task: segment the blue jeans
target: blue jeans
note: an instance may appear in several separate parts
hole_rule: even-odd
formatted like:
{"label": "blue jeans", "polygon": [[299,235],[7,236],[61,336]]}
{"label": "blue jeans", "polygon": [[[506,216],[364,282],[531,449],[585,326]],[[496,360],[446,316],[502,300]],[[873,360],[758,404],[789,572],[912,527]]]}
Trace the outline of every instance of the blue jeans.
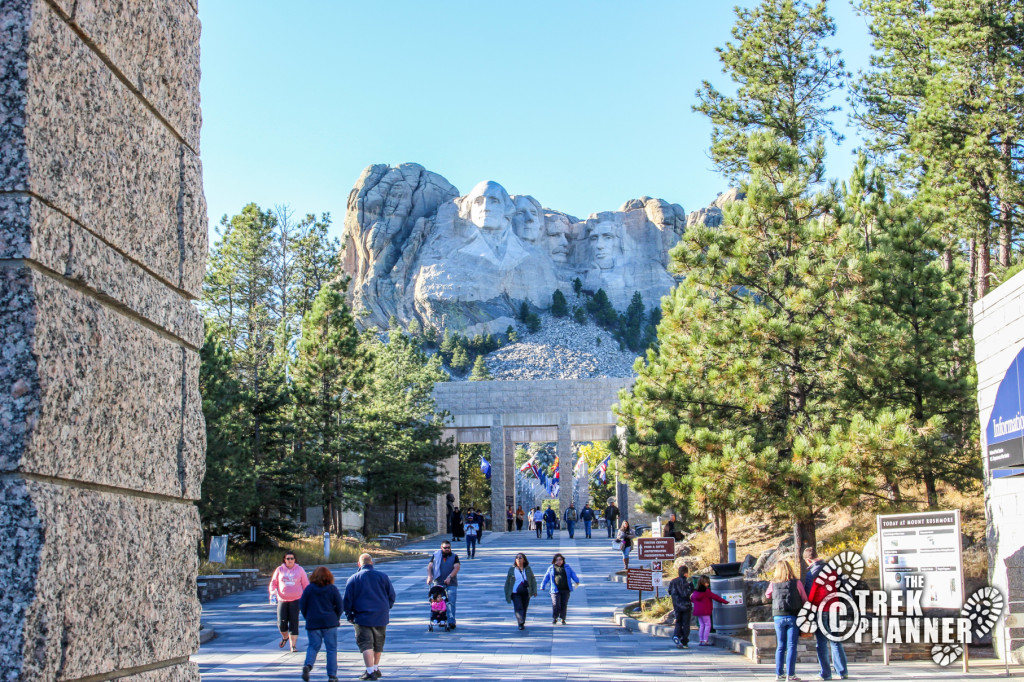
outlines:
{"label": "blue jeans", "polygon": [[776,676],[794,676],[797,653],[797,646],[799,634],[795,616],[783,615],[785,616],[774,616],[774,624],[777,638],[776,661]]}
{"label": "blue jeans", "polygon": [[312,667],[322,645],[324,646],[326,655],[326,669],[328,677],[337,677],[337,627],[322,629],[307,629],[308,642],[304,665]]}
{"label": "blue jeans", "polygon": [[455,620],[457,594],[457,586],[451,585],[445,587],[448,594],[448,607],[447,612],[449,625],[454,625],[456,621]]}
{"label": "blue jeans", "polygon": [[567,528],[570,539],[574,537],[574,534],[576,521],[572,520],[567,520]]}
{"label": "blue jeans", "polygon": [[554,527],[555,526],[554,522],[546,522],[546,529],[547,539],[552,539],[553,535]]}
{"label": "blue jeans", "polygon": [[467,547],[466,545],[467,556],[470,558],[475,558],[476,549],[476,545],[478,544],[477,536],[473,535],[467,535],[466,538]]}
{"label": "blue jeans", "polygon": [[[842,642],[836,642],[829,640],[824,633],[819,630],[815,632],[817,658],[819,665],[819,675],[825,679],[832,679],[832,669],[841,677],[845,677],[848,673],[847,657]],[[823,619],[827,627],[827,617]],[[829,658],[831,652],[831,663]]]}
{"label": "blue jeans", "polygon": [[585,520],[584,522],[585,538],[591,538],[592,522],[589,520]]}
{"label": "blue jeans", "polygon": [[613,538],[613,527],[614,525],[610,520],[606,522],[607,536],[609,538]]}

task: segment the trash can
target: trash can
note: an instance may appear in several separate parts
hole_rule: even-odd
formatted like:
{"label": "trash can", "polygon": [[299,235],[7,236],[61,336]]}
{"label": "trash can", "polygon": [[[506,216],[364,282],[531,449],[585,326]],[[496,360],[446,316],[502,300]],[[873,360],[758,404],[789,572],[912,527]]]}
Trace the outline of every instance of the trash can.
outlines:
{"label": "trash can", "polygon": [[711,590],[729,603],[725,604],[714,602],[712,617],[715,631],[722,634],[735,634],[744,631],[748,628],[748,624],[745,600],[745,580],[740,570],[741,562],[732,562],[711,565],[715,575],[710,577]]}

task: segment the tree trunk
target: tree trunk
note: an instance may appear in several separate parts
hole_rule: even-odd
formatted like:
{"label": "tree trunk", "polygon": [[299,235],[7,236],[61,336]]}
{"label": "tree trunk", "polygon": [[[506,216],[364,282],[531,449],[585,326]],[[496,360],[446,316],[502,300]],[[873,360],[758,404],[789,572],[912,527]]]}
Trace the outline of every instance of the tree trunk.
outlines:
{"label": "tree trunk", "polygon": [[933,510],[938,508],[937,484],[935,475],[931,467],[925,466],[923,473],[923,480],[925,485],[927,498],[928,507]]}
{"label": "tree trunk", "polygon": [[977,256],[976,239],[971,236],[968,246],[968,276],[967,295],[966,299],[969,323],[973,326],[973,304],[975,300],[975,290],[977,279]]}
{"label": "tree trunk", "polygon": [[393,496],[393,532],[398,532],[399,495],[396,492]]}
{"label": "tree trunk", "polygon": [[990,245],[989,226],[983,226],[978,246],[978,267],[977,290],[977,298],[981,299],[987,294],[989,285],[990,265],[991,258],[990,251]]}
{"label": "tree trunk", "polygon": [[797,519],[794,524],[794,538],[795,564],[794,568],[798,570],[801,580],[806,573],[807,568],[803,560],[803,553],[805,548],[809,547],[814,548],[816,545],[816,529],[813,515]]}
{"label": "tree trunk", "polygon": [[898,506],[902,504],[902,493],[899,482],[896,478],[886,475],[885,477],[886,485],[890,494],[890,499],[894,506]]}
{"label": "tree trunk", "polygon": [[727,515],[725,509],[714,511],[714,517],[715,529],[719,552],[719,562],[724,563],[728,561],[728,536]]}
{"label": "tree trunk", "polygon": [[[1011,261],[1013,232],[1012,228],[1013,210],[1012,204],[1003,196],[1000,202],[999,258],[999,264],[1005,268],[1009,266]],[[1012,140],[1004,135],[1001,144],[1001,155],[1006,162],[1008,167],[1012,167]]]}

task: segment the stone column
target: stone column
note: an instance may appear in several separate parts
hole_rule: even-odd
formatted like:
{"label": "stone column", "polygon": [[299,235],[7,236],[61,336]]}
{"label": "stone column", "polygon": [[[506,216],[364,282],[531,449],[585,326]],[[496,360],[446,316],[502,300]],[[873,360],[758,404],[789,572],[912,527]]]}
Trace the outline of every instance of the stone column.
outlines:
{"label": "stone column", "polygon": [[197,650],[200,608],[196,593],[198,518],[195,506],[204,472],[205,434],[197,381],[204,323],[191,300],[200,296],[207,252],[207,223],[199,157],[199,23],[194,0],[160,0],[144,3],[54,0],[10,0],[0,4],[0,92],[0,352],[0,556],[7,558],[0,565],[0,680],[66,680],[199,681],[198,669],[187,657]]}
{"label": "stone column", "polygon": [[512,439],[512,435],[511,430],[506,429],[504,441],[504,477],[505,503],[502,509],[502,529],[506,529],[506,516],[508,504],[511,504],[514,511],[517,497],[516,484],[515,449],[515,444]]}
{"label": "stone column", "polygon": [[568,414],[564,413],[559,416],[557,432],[557,454],[559,458],[560,484],[559,500],[562,513],[568,508],[573,499],[573,464],[571,430],[569,423]]}
{"label": "stone column", "polygon": [[505,506],[505,468],[504,464],[505,458],[504,450],[505,444],[505,437],[501,414],[494,414],[490,433],[491,495],[491,509],[492,531],[497,532],[504,532]]}

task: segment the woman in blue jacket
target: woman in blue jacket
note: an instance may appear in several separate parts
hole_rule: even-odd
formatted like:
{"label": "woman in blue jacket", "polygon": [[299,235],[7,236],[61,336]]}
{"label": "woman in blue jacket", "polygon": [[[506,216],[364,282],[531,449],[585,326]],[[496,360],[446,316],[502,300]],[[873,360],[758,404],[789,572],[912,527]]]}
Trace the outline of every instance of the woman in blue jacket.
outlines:
{"label": "woman in blue jacket", "polygon": [[557,623],[560,619],[562,624],[566,624],[566,612],[569,598],[573,589],[573,583],[578,585],[580,581],[573,569],[565,561],[564,555],[556,552],[542,582],[541,589],[548,589],[549,585],[552,601],[552,624]]}
{"label": "woman in blue jacket", "polygon": [[337,682],[337,633],[343,608],[342,598],[334,582],[334,575],[325,567],[321,566],[314,570],[309,583],[305,588],[299,601],[300,610],[305,619],[308,641],[305,660],[302,670],[302,679],[308,682],[314,662],[322,645],[326,650],[326,669],[330,682]]}

